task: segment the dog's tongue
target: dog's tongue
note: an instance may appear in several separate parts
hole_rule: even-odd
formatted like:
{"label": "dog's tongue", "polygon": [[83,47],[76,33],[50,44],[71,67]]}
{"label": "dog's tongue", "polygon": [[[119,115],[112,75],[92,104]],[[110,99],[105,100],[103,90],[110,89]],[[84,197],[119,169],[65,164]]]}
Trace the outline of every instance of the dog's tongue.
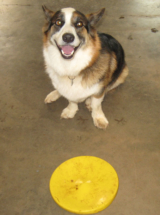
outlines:
{"label": "dog's tongue", "polygon": [[61,50],[62,49],[64,54],[67,55],[71,55],[71,54],[74,50],[75,49],[71,46],[67,45],[65,46],[61,46]]}

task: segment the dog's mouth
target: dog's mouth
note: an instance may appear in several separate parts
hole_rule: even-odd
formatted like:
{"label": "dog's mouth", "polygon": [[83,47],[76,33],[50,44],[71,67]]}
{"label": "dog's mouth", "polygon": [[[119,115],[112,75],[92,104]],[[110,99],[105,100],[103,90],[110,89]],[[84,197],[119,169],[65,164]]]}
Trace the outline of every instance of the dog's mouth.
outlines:
{"label": "dog's mouth", "polygon": [[55,42],[63,58],[67,59],[71,59],[74,55],[77,49],[79,48],[80,44],[76,47],[69,45],[59,46],[55,40]]}

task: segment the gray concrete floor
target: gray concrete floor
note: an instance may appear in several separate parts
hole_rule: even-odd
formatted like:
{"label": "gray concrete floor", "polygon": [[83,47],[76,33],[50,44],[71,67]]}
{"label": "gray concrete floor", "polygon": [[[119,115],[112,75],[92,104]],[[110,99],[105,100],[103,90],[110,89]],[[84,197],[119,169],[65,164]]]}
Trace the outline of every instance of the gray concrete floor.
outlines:
{"label": "gray concrete floor", "polygon": [[[70,158],[82,155],[90,155],[99,157],[109,162],[117,171],[120,182],[119,192],[113,203],[105,210],[98,214],[103,215],[133,215],[137,214],[144,215],[158,215],[160,211],[160,125],[160,1],[146,0],[92,0],[88,1],[54,0],[22,0],[0,0],[0,110],[0,196],[0,215],[69,215],[70,213],[60,208],[53,200],[49,191],[49,181],[52,173],[58,165]],[[98,30],[113,35],[123,45],[126,55],[126,60],[130,70],[130,74],[125,84],[107,95],[103,103],[103,109],[110,123],[106,131],[97,130],[93,125],[91,116],[84,104],[80,104],[80,109],[75,118],[71,120],[60,120],[60,113],[67,104],[66,100],[62,98],[53,104],[45,105],[43,101],[45,97],[52,89],[51,82],[44,71],[42,52],[42,39],[41,28],[44,22],[44,17],[41,7],[44,3],[55,10],[68,6],[72,6],[85,13],[96,11],[102,7],[106,8],[105,16],[98,26]],[[153,33],[151,28],[157,28],[159,32]]]}

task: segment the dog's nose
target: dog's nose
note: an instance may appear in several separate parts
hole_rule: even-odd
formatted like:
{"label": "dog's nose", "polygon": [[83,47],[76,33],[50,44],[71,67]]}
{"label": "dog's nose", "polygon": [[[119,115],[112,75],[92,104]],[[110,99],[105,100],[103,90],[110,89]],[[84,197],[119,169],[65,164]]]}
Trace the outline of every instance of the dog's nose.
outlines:
{"label": "dog's nose", "polygon": [[75,37],[74,36],[73,34],[69,33],[65,33],[62,37],[64,42],[69,43],[73,42]]}

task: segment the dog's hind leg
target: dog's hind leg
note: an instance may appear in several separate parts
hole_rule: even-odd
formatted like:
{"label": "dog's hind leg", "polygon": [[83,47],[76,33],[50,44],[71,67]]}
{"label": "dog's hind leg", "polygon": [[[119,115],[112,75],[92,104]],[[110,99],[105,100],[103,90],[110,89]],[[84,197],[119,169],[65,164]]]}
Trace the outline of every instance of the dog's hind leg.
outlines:
{"label": "dog's hind leg", "polygon": [[121,74],[115,82],[115,83],[108,87],[107,90],[108,91],[109,91],[117,87],[121,84],[124,83],[125,80],[128,75],[129,71],[127,66],[125,66],[124,69],[123,69]]}
{"label": "dog's hind leg", "polygon": [[104,96],[103,96],[99,98],[93,97],[92,96],[91,101],[92,115],[93,121],[95,126],[101,129],[106,129],[106,128],[108,124],[109,123],[104,114],[102,109],[101,104],[103,100]]}
{"label": "dog's hind leg", "polygon": [[47,95],[44,101],[46,104],[49,103],[51,103],[55,101],[60,97],[61,97],[61,96],[57,90],[55,90],[53,91]]}
{"label": "dog's hind leg", "polygon": [[69,101],[69,105],[62,111],[61,118],[70,119],[68,118],[73,118],[78,110],[78,104],[73,102]]}
{"label": "dog's hind leg", "polygon": [[92,111],[91,104],[91,97],[87,98],[85,102],[86,106],[89,111]]}

